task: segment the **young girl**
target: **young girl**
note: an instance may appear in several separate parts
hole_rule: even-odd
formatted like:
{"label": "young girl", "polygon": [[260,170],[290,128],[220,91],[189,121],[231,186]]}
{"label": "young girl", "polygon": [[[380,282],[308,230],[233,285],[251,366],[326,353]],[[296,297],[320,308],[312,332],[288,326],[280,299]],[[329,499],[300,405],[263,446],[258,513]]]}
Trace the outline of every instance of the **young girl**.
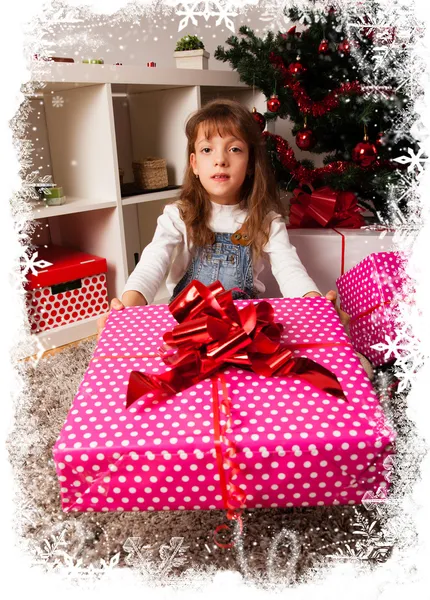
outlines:
{"label": "young girl", "polygon": [[[153,240],[144,250],[138,264],[129,277],[122,295],[122,303],[116,298],[111,301],[111,308],[120,309],[126,306],[146,305],[152,302],[164,277],[168,273],[166,284],[172,299],[195,278],[207,285],[219,279],[226,290],[236,287],[243,290],[243,295],[234,292],[234,297],[256,298],[266,289],[259,279],[263,266],[261,261],[263,253],[267,256],[283,296],[291,297],[310,296],[321,296],[314,282],[307,273],[288,237],[279,191],[260,130],[247,108],[237,102],[225,99],[211,101],[192,115],[185,126],[188,143],[188,161],[181,193],[178,200],[166,206],[158,221]],[[332,290],[325,296],[335,303],[337,293]],[[99,332],[103,328],[107,315],[98,320]],[[347,316],[343,313],[341,317],[345,321]]]}

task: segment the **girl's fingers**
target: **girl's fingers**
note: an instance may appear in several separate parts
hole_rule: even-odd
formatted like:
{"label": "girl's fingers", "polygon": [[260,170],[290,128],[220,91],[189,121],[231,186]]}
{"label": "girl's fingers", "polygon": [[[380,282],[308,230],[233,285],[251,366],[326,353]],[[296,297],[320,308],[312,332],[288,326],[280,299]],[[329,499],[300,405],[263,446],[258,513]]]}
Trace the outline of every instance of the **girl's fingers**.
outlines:
{"label": "girl's fingers", "polygon": [[[110,313],[106,313],[108,314],[103,315],[97,320],[97,324],[98,338],[99,339],[102,332],[106,324],[106,321]],[[117,298],[113,298],[111,301],[110,306],[110,310],[121,310],[125,308],[125,307],[121,301]]]}
{"label": "girl's fingers", "polygon": [[337,295],[336,291],[334,290],[330,290],[326,295],[325,297],[335,304],[336,303]]}
{"label": "girl's fingers", "polygon": [[349,322],[351,318],[349,314],[348,314],[344,311],[340,309],[339,310],[339,314],[342,321],[342,322],[346,323],[350,323]]}
{"label": "girl's fingers", "polygon": [[109,314],[104,314],[106,315],[102,315],[97,321],[97,325],[98,339],[99,339],[106,322],[108,315]]}
{"label": "girl's fingers", "polygon": [[110,304],[111,309],[120,310],[124,308],[126,308],[118,298],[113,298]]}

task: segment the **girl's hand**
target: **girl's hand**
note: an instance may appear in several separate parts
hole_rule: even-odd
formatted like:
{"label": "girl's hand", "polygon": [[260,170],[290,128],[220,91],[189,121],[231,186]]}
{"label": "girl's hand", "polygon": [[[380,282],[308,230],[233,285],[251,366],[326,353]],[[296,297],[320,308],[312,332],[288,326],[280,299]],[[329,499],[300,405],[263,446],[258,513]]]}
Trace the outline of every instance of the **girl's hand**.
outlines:
{"label": "girl's hand", "polygon": [[[98,335],[97,339],[98,341],[100,337],[103,329],[106,323],[106,321],[110,313],[110,312],[106,314],[101,316],[97,321],[97,327]],[[125,308],[124,304],[117,298],[113,298],[110,304],[110,309],[113,310],[121,310]]]}
{"label": "girl's hand", "polygon": [[[333,303],[340,318],[341,322],[346,329],[348,328],[350,320],[350,316],[336,305],[337,296],[337,292],[334,290],[330,290],[324,297],[329,300]],[[309,292],[303,297],[321,297],[321,295],[317,292]]]}
{"label": "girl's hand", "polygon": [[349,326],[350,318],[351,318],[347,313],[340,309],[341,308],[336,305],[337,296],[337,292],[334,290],[330,290],[326,295],[325,297],[333,303],[344,327],[346,328]]}

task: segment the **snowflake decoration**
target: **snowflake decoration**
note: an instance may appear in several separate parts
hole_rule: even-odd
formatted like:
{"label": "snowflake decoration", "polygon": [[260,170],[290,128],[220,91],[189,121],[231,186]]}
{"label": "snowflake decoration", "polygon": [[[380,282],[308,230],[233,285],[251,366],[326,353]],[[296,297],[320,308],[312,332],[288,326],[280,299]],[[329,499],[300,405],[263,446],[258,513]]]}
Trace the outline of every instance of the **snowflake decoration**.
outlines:
{"label": "snowflake decoration", "polygon": [[184,565],[187,559],[183,556],[188,547],[183,545],[183,537],[172,537],[169,544],[161,546],[159,552],[161,562],[158,566],[148,559],[148,551],[151,546],[142,544],[140,537],[129,537],[123,545],[123,548],[128,554],[125,560],[128,565],[136,567],[142,572],[158,576],[165,576],[172,568]]}
{"label": "snowflake decoration", "polygon": [[424,166],[429,160],[424,153],[424,149],[420,148],[416,154],[413,149],[409,148],[408,147],[407,152],[409,156],[404,155],[393,159],[396,162],[403,165],[408,165],[408,172],[414,172],[418,171],[420,174],[423,172]]}
{"label": "snowflake decoration", "polygon": [[37,261],[38,251],[35,251],[29,258],[27,254],[24,257],[24,263],[21,275],[24,280],[26,275],[29,271],[37,277],[38,273],[37,269],[45,269],[53,264],[42,259]]}
{"label": "snowflake decoration", "polygon": [[41,546],[33,546],[33,550],[35,551],[36,560],[36,564],[45,566],[49,564],[54,568],[61,564],[61,560],[68,554],[62,549],[66,547],[66,545],[64,538],[67,529],[65,527],[59,535],[53,535],[49,538],[44,539]]}
{"label": "snowflake decoration", "polygon": [[357,62],[361,72],[373,76],[377,72],[384,73],[398,83],[395,91],[402,90],[407,95],[415,97],[420,87],[419,83],[425,68],[416,57],[414,50],[418,37],[422,35],[422,29],[411,9],[395,4],[387,11],[378,7],[366,6],[365,13],[361,3],[349,11],[348,19],[345,25],[347,36],[353,38],[361,35],[372,39],[372,45],[363,49],[358,45],[351,45],[351,52]]}
{"label": "snowflake decoration", "polygon": [[126,556],[125,561],[127,565],[135,567],[142,571],[147,571],[149,566],[148,555],[148,550],[152,547],[149,545],[142,545],[140,537],[129,537],[123,545],[123,548],[128,555]]}
{"label": "snowflake decoration", "polygon": [[389,218],[382,217],[381,213],[377,212],[377,216],[382,224],[389,228],[394,227],[395,231],[393,241],[399,249],[406,250],[413,245],[415,234],[417,235],[422,226],[422,222],[421,211],[419,203],[420,201],[416,190],[412,187],[408,203],[408,211],[407,218],[400,210],[397,203],[397,196],[395,192],[396,187],[393,187],[389,194],[389,201],[388,208]]}
{"label": "snowflake decoration", "polygon": [[357,544],[357,547],[354,548],[347,543],[344,543],[342,547],[338,547],[336,553],[327,555],[327,557],[337,560],[350,561],[354,561],[363,560],[365,557],[365,550],[361,546]]}
{"label": "snowflake decoration", "polygon": [[260,15],[259,19],[264,22],[270,23],[264,27],[264,31],[270,28],[277,31],[283,31],[286,29],[286,25],[290,22],[288,18],[285,14],[283,10],[283,6],[279,6],[275,4],[271,4],[268,9],[267,9]]}
{"label": "snowflake decoration", "polygon": [[188,547],[183,545],[183,537],[172,537],[168,545],[162,545],[159,552],[162,561],[159,567],[159,573],[164,576],[174,567],[182,566],[188,560],[183,555],[186,551]]}
{"label": "snowflake decoration", "polygon": [[393,357],[397,359],[401,358],[400,352],[404,351],[405,348],[401,345],[404,341],[402,336],[400,339],[397,335],[393,338],[390,338],[388,335],[384,335],[385,342],[380,342],[371,346],[371,348],[376,350],[380,352],[384,352],[384,360],[388,362]]}
{"label": "snowflake decoration", "polygon": [[379,72],[375,72],[373,75],[373,81],[362,86],[363,96],[364,99],[369,99],[375,102],[381,101],[381,98],[387,98],[393,93],[393,89],[389,86],[381,85],[381,77]]}
{"label": "snowflake decoration", "polygon": [[215,26],[217,26],[224,22],[226,27],[235,33],[234,22],[228,17],[235,17],[239,14],[232,8],[236,4],[242,5],[244,2],[236,2],[225,0],[168,0],[166,4],[175,8],[175,14],[184,17],[180,22],[178,28],[179,32],[189,25],[190,20],[193,25],[198,25],[197,17],[203,17],[207,23],[210,17],[218,17]]}
{"label": "snowflake decoration", "polygon": [[409,199],[412,197],[418,197],[418,183],[414,174],[410,173],[401,173],[396,183],[389,185],[389,196],[396,200],[396,204],[404,200]]}
{"label": "snowflake decoration", "polygon": [[[377,520],[370,521],[359,513],[355,507],[354,510],[357,520],[353,523],[353,535],[360,539],[346,541],[338,548],[336,553],[328,556],[336,560],[349,561],[375,560],[378,562],[384,562],[388,557],[391,552],[395,542],[394,538],[387,536],[377,528],[378,522]],[[350,541],[354,541],[354,546],[350,545]]]}
{"label": "snowflake decoration", "polygon": [[19,513],[23,520],[33,527],[36,527],[37,523],[43,519],[43,515],[35,505],[34,500],[30,497],[21,505],[19,509]]}
{"label": "snowflake decoration", "polygon": [[363,494],[362,499],[362,503],[366,510],[371,511],[376,511],[379,515],[383,514],[379,506],[380,503],[387,504],[387,490],[383,487],[379,487],[375,494],[372,490],[368,490]]}
{"label": "snowflake decoration", "polygon": [[20,257],[25,259],[26,253],[26,246],[28,242],[29,234],[27,230],[27,219],[23,217],[16,217],[14,224],[14,234],[16,239],[20,245],[21,251]]}
{"label": "snowflake decoration", "polygon": [[405,94],[409,96],[418,96],[418,90],[421,88],[420,83],[423,73],[423,66],[420,61],[415,59],[412,55],[410,55],[408,61],[402,64],[401,68],[396,69],[393,73],[393,77],[396,81],[397,85],[395,89],[396,92],[401,90]]}
{"label": "snowflake decoration", "polygon": [[98,565],[84,565],[82,557],[77,559],[70,555],[66,550],[67,545],[65,539],[66,532],[70,530],[71,524],[66,522],[61,532],[57,535],[51,535],[50,538],[45,539],[41,545],[29,544],[35,555],[34,564],[43,567],[45,570],[60,574],[75,583],[80,583],[83,579],[87,582],[94,582],[112,570],[119,563],[120,553],[117,553],[108,560],[100,559]]}
{"label": "snowflake decoration", "polygon": [[80,583],[84,582],[87,584],[93,584],[105,576],[111,573],[114,568],[119,564],[120,556],[119,552],[108,560],[100,559],[99,566],[94,566],[92,563],[88,566],[83,565],[83,558],[75,559],[66,554],[62,563],[56,567],[63,577],[67,578],[70,582],[82,584]]}
{"label": "snowflake decoration", "polygon": [[385,470],[383,475],[385,479],[388,483],[391,483],[392,478],[392,474],[394,470],[395,464],[395,459],[393,455],[389,455],[384,459],[383,463],[383,466]]}
{"label": "snowflake decoration", "polygon": [[[396,365],[394,373],[396,377],[399,381],[398,389],[398,393],[400,394],[409,390],[413,385],[415,381],[417,369],[413,360],[404,362],[400,365]],[[422,367],[424,360],[420,366]]]}
{"label": "snowflake decoration", "polygon": [[389,12],[377,6],[374,7],[368,6],[364,15],[360,7],[356,7],[357,10],[354,15],[354,20],[347,25],[353,29],[359,29],[363,35],[372,39],[375,51],[392,51],[403,50],[408,46],[411,48],[417,35],[421,35],[422,31],[420,26],[413,12],[405,7],[392,6]]}
{"label": "snowflake decoration", "polygon": [[75,8],[69,7],[65,5],[60,7],[53,7],[53,12],[48,15],[45,21],[43,18],[43,14],[40,18],[40,22],[55,23],[55,24],[62,23],[83,23],[85,19],[79,18],[79,11]]}
{"label": "snowflake decoration", "polygon": [[392,86],[386,85],[390,80],[388,73],[383,70],[376,69],[376,67],[369,72],[364,74],[364,84],[362,85],[363,95],[364,99],[371,99],[376,102],[381,100],[381,98],[387,98],[393,95],[394,91]]}
{"label": "snowflake decoration", "polygon": [[393,544],[395,540],[393,538],[385,536],[383,532],[377,530],[378,521],[375,520],[371,521],[359,513],[355,507],[354,510],[356,516],[356,520],[353,524],[353,535],[360,537],[367,547],[372,546],[377,546],[383,544]]}
{"label": "snowflake decoration", "polygon": [[52,103],[53,107],[58,108],[59,108],[63,107],[64,103],[64,99],[62,96],[58,95],[52,97]]}
{"label": "snowflake decoration", "polygon": [[[404,392],[414,383],[417,373],[423,366],[428,358],[427,353],[423,352],[420,341],[412,330],[412,326],[406,326],[405,323],[410,323],[412,316],[418,324],[420,317],[418,310],[414,304],[410,304],[406,302],[402,302],[397,305],[398,314],[396,320],[400,328],[395,333],[393,338],[386,336],[385,341],[375,345],[376,349],[395,359],[394,368],[394,375],[399,382],[398,391],[400,393]],[[414,297],[406,290],[404,290],[406,297]]]}
{"label": "snowflake decoration", "polygon": [[353,29],[358,29],[367,37],[373,37],[374,43],[384,43],[384,41],[392,41],[392,36],[393,24],[391,21],[392,17],[392,13],[378,8],[372,16],[370,9],[364,15],[360,13],[354,15],[354,21],[347,24]]}
{"label": "snowflake decoration", "polygon": [[[305,26],[310,25],[312,22],[311,14],[313,17],[313,21],[316,23],[320,23],[324,24],[327,18],[325,13],[314,9],[310,9],[310,10],[305,7],[301,8],[301,13],[298,20],[299,23]],[[343,26],[340,21],[337,23],[333,22],[333,29],[338,32],[342,31]],[[338,14],[338,20],[342,16]]]}

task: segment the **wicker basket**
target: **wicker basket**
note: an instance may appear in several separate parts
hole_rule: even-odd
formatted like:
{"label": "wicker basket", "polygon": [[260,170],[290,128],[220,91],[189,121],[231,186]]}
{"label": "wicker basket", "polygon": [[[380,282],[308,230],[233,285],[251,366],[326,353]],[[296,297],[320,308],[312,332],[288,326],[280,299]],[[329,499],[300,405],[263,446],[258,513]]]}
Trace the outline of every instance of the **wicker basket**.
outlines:
{"label": "wicker basket", "polygon": [[149,157],[142,160],[134,161],[132,164],[135,182],[136,184],[144,189],[154,189],[163,188],[168,186],[168,182],[166,160],[164,159],[152,157]]}

